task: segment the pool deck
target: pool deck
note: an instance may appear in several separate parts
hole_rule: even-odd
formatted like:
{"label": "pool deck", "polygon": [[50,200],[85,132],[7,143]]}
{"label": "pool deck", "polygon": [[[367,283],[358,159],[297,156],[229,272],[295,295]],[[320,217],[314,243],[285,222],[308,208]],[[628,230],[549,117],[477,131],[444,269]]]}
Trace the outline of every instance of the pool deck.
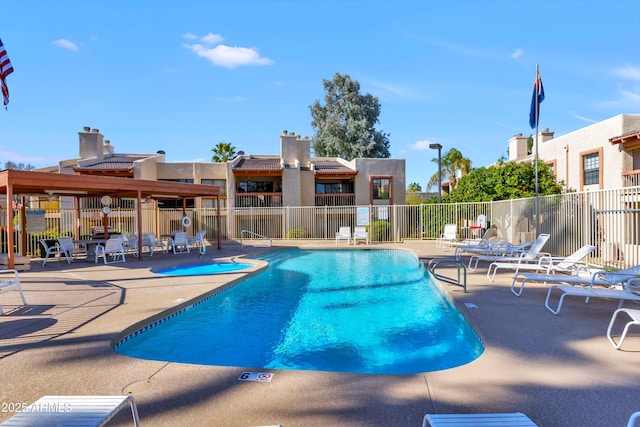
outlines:
{"label": "pool deck", "polygon": [[[486,280],[486,264],[475,273],[468,272],[468,292],[446,283],[440,284],[483,339],[487,349],[478,359],[466,365],[442,371],[411,375],[363,375],[309,371],[262,370],[249,367],[216,367],[138,360],[114,352],[111,341],[136,324],[205,294],[231,280],[242,278],[246,272],[187,278],[153,275],[151,268],[243,255],[238,245],[229,245],[218,251],[210,247],[202,258],[197,254],[145,256],[141,261],[129,255],[126,263],[104,265],[78,260],[69,265],[65,261],[51,260],[44,269],[37,260],[32,260],[30,271],[19,273],[28,305],[22,306],[17,292],[0,294],[0,301],[6,313],[0,320],[0,422],[11,417],[13,405],[30,404],[45,395],[109,395],[132,394],[137,402],[142,426],[416,426],[420,426],[425,413],[525,412],[539,426],[625,426],[632,412],[640,411],[640,327],[632,328],[621,351],[613,348],[606,338],[606,329],[618,301],[597,299],[585,304],[582,298],[568,297],[556,317],[545,308],[546,287],[541,284],[528,284],[520,298],[510,292],[512,273],[499,274],[493,283]],[[423,259],[451,255],[429,242],[412,242],[394,245],[372,245],[368,248],[397,248],[412,250]],[[276,373],[269,383],[238,381],[244,371]],[[333,241],[277,242],[274,247],[294,246],[336,248]],[[107,425],[131,425],[131,415],[126,410]],[[237,338],[251,345],[251,336]],[[249,255],[261,249],[249,248]]]}

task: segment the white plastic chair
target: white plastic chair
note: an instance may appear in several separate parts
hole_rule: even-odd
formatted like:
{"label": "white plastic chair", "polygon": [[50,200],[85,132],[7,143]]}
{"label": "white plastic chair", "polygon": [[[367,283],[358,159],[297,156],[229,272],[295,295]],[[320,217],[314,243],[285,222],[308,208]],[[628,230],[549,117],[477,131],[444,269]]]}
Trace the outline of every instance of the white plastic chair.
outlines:
{"label": "white plastic chair", "polygon": [[339,231],[337,233],[336,231],[335,242],[337,246],[339,240],[347,240],[349,246],[351,238],[351,231],[350,227],[346,226],[341,226],[343,227],[339,227]]}
{"label": "white plastic chair", "polygon": [[68,262],[74,259],[79,255],[87,255],[87,250],[86,245],[82,244],[76,244],[71,237],[59,237],[58,240],[58,244],[63,252]]}
{"label": "white plastic chair", "polygon": [[175,232],[170,241],[170,246],[174,254],[180,252],[185,253],[190,253],[190,249],[189,246],[187,233],[181,231],[179,232]]}
{"label": "white plastic chair", "polygon": [[206,248],[204,240],[205,234],[205,230],[201,230],[194,236],[192,236],[188,238],[188,242],[189,246],[194,248],[198,248],[200,252],[200,254],[205,254],[206,252]]}
{"label": "white plastic chair", "polygon": [[[0,294],[6,292],[13,290],[17,290],[19,293],[24,304],[27,305],[20,283],[18,272],[15,270],[0,270]],[[0,304],[0,315],[5,314]]]}
{"label": "white plastic chair", "polygon": [[40,239],[40,243],[45,251],[45,254],[42,266],[45,266],[48,260],[49,256],[57,256],[59,257],[64,254],[67,261],[70,264],[71,260],[68,256],[67,258],[65,251],[61,248],[59,244],[55,244],[50,246],[47,242],[47,239]]}
{"label": "white plastic chair", "polygon": [[452,247],[454,242],[457,241],[457,228],[456,224],[445,224],[444,232],[436,240],[436,246],[445,249]]}
{"label": "white plastic chair", "polygon": [[354,227],[353,238],[354,246],[357,245],[357,241],[360,240],[364,240],[368,246],[369,242],[369,237],[365,226],[356,226]]}
{"label": "white plastic chair", "polygon": [[[97,263],[100,258],[103,259],[105,264],[116,262],[126,262],[124,249],[123,245],[122,238],[118,237],[119,238],[112,238],[108,239],[104,245],[97,245],[95,253],[95,262]],[[109,262],[108,258],[112,259]]]}

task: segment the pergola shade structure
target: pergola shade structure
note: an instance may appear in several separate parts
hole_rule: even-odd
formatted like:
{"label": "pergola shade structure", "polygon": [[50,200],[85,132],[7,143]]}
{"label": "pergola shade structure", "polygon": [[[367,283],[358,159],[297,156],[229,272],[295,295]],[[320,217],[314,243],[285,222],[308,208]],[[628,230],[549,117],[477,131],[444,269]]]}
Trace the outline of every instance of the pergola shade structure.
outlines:
{"label": "pergola shade structure", "polygon": [[[115,198],[126,198],[137,199],[137,221],[138,229],[142,231],[142,201],[149,199],[159,200],[166,199],[183,199],[202,197],[216,197],[218,213],[218,222],[220,218],[219,203],[220,190],[218,186],[125,178],[96,176],[15,170],[2,170],[0,174],[0,194],[5,194],[8,202],[6,224],[11,224],[13,215],[10,202],[14,196],[44,196],[59,195],[77,197],[96,197],[109,196]],[[8,258],[9,268],[13,268],[15,254],[9,249]],[[13,233],[8,233],[8,248],[14,248],[14,238]],[[218,224],[218,248],[220,248],[220,224]],[[142,246],[139,241],[139,259],[143,258],[141,251]],[[140,240],[142,234],[138,232]]]}

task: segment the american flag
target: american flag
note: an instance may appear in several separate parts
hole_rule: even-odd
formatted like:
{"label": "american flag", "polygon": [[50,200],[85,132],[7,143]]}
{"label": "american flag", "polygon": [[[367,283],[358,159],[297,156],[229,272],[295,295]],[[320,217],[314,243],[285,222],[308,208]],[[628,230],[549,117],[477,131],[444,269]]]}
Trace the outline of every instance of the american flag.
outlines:
{"label": "american flag", "polygon": [[8,88],[6,84],[6,77],[14,71],[11,63],[9,59],[6,51],[0,38],[0,84],[3,98],[3,102],[6,110],[9,102],[9,93]]}

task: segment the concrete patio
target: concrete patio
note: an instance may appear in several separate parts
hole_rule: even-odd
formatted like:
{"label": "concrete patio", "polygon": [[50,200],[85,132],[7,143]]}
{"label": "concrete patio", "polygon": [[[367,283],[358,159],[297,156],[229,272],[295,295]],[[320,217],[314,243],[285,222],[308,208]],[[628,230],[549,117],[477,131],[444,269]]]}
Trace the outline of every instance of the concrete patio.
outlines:
{"label": "concrete patio", "polygon": [[[123,263],[105,265],[82,261],[49,261],[44,269],[36,259],[31,262],[31,270],[19,273],[29,306],[23,307],[17,291],[0,295],[6,315],[0,317],[0,422],[13,416],[11,408],[33,402],[45,395],[109,395],[132,394],[137,402],[142,426],[254,426],[258,425],[307,426],[420,426],[425,413],[523,412],[540,426],[625,426],[631,414],[640,410],[640,331],[632,329],[621,350],[615,350],[606,338],[606,329],[618,301],[599,299],[585,304],[581,298],[567,298],[558,317],[543,307],[547,289],[543,284],[528,284],[520,298],[509,292],[512,273],[500,273],[492,284],[485,278],[486,266],[468,275],[468,292],[446,283],[439,283],[485,342],[486,349],[480,358],[466,365],[443,371],[412,375],[362,375],[324,372],[267,370],[276,374],[270,383],[238,381],[241,372],[259,370],[254,367],[220,367],[138,360],[115,353],[111,342],[137,324],[245,276],[246,272],[187,278],[154,275],[150,268],[243,255],[238,245],[226,245],[219,251],[211,247],[201,259],[197,253],[181,255],[159,254],[139,260],[131,256]],[[369,245],[370,248],[394,247],[413,251],[422,259],[450,255],[429,241],[391,245]],[[335,248],[333,241],[294,242],[296,247]],[[131,415],[125,410],[107,425],[131,425]],[[275,246],[287,246],[289,242],[278,242]],[[249,248],[250,255],[260,250]]]}

